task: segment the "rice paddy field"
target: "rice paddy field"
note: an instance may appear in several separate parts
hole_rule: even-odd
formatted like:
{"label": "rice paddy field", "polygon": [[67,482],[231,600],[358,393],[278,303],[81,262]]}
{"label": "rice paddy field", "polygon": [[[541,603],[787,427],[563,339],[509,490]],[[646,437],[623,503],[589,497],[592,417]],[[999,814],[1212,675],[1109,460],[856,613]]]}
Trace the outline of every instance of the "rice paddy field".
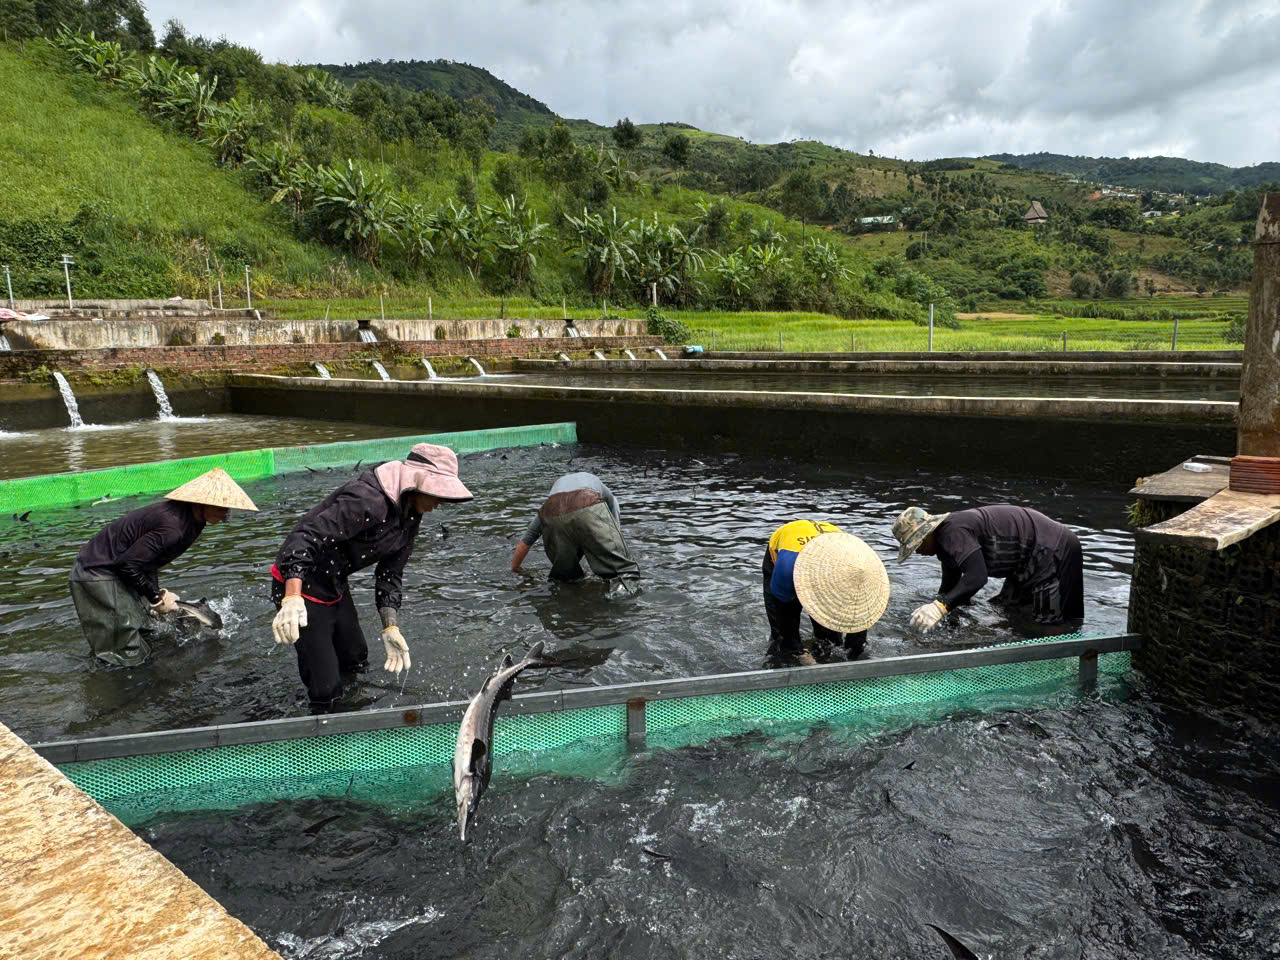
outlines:
{"label": "rice paddy field", "polygon": [[[843,318],[825,313],[797,311],[663,311],[666,316],[680,320],[694,333],[690,342],[715,350],[779,350],[801,352],[928,350],[929,329],[904,320]],[[934,328],[934,351],[1116,350],[1168,350],[1174,342],[1175,321],[1072,317],[1051,313],[991,312],[961,315],[960,329]],[[530,298],[429,299],[425,297],[398,297],[381,302],[375,297],[362,299],[262,301],[258,306],[278,317],[301,320],[401,319],[431,317],[443,320],[502,317],[526,326],[531,322],[557,323],[567,316],[582,319],[599,318],[603,309],[629,318],[643,315],[640,310],[603,304],[588,306],[544,303]],[[1239,349],[1241,345],[1223,339],[1228,326],[1222,314],[1247,312],[1247,297],[1175,298],[1149,300],[1063,301],[1062,309],[1089,303],[1135,310],[1169,310],[1178,312],[1176,350]]]}

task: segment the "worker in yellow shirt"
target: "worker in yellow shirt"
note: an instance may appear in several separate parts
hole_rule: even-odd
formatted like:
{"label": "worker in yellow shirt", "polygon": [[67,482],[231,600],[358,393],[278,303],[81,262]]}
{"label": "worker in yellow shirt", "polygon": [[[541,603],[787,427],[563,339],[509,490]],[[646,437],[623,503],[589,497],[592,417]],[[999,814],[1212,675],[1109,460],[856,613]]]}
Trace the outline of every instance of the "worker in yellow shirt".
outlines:
{"label": "worker in yellow shirt", "polygon": [[762,565],[764,604],[770,627],[769,659],[782,666],[815,665],[818,659],[803,645],[800,635],[800,614],[808,612],[813,626],[815,649],[825,657],[834,646],[841,646],[847,658],[853,660],[863,653],[868,629],[883,615],[889,600],[889,581],[883,564],[868,544],[830,523],[798,519],[780,527],[771,535]]}

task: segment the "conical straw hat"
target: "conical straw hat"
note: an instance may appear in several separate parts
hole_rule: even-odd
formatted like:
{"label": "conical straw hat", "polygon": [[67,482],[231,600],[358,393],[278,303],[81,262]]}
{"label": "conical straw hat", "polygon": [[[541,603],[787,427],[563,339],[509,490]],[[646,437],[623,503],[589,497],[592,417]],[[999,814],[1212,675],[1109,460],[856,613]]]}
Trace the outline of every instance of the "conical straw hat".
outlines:
{"label": "conical straw hat", "polygon": [[841,532],[830,532],[822,535],[804,545],[795,563],[794,582],[796,593],[804,609],[818,624],[840,633],[856,633],[867,629],[877,622],[886,610],[890,594],[890,585],[884,565],[873,549],[856,536]]}
{"label": "conical straw hat", "polygon": [[241,487],[221,468],[215,468],[182,485],[164,496],[168,499],[220,507],[257,511],[258,509]]}

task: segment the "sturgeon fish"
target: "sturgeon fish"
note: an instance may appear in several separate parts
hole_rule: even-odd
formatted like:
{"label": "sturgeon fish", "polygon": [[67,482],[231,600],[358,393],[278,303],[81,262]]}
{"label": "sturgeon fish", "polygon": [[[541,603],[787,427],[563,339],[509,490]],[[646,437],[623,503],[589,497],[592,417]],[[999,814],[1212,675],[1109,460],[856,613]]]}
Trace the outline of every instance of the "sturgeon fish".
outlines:
{"label": "sturgeon fish", "polygon": [[206,598],[202,598],[197,603],[181,600],[174,601],[178,611],[169,615],[178,629],[191,633],[197,632],[202,628],[217,631],[222,629],[224,625],[221,616],[211,608]]}
{"label": "sturgeon fish", "polygon": [[518,664],[507,654],[498,670],[487,679],[467,707],[459,728],[454,761],[454,782],[457,805],[457,821],[461,838],[464,842],[480,798],[488,787],[492,771],[492,747],[495,716],[500,702],[511,698],[515,678],[525,669],[555,666],[554,662],[543,659],[543,642],[538,641]]}

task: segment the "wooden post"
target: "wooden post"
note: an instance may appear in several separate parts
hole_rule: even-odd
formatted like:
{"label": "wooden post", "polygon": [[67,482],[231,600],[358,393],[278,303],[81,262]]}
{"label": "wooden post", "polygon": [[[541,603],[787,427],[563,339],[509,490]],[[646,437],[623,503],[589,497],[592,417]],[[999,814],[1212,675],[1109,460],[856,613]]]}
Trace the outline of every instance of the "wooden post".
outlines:
{"label": "wooden post", "polygon": [[1171,350],[1177,351],[1177,342],[1179,319],[1175,316],[1173,322],[1173,326],[1171,342]]}
{"label": "wooden post", "polygon": [[432,297],[428,296],[428,318],[429,320],[433,319],[433,308]]}
{"label": "wooden post", "polygon": [[1264,196],[1256,224],[1252,281],[1244,347],[1237,452],[1242,455],[1280,457],[1280,315],[1280,193],[1270,193]]}

